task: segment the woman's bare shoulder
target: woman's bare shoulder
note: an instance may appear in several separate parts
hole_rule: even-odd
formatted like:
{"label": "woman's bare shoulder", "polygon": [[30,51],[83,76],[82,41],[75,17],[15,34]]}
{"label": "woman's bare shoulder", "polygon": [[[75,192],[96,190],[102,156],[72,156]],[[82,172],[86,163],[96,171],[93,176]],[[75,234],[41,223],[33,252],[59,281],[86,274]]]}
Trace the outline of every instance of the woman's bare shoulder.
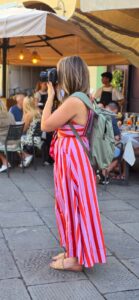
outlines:
{"label": "woman's bare shoulder", "polygon": [[86,107],[86,106],[80,98],[76,97],[75,97],[71,95],[71,96],[68,97],[64,102],[65,104],[70,105],[71,104],[76,107],[82,107],[80,106],[85,107]]}

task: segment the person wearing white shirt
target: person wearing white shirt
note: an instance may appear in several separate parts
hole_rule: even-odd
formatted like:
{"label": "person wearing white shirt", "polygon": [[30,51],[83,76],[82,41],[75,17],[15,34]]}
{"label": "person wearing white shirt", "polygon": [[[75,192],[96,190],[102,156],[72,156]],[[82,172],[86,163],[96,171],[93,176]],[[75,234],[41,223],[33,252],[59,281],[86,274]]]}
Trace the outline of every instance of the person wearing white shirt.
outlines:
{"label": "person wearing white shirt", "polygon": [[112,77],[112,73],[110,72],[105,72],[101,74],[102,78],[102,80],[103,86],[97,90],[95,94],[94,93],[94,98],[98,101],[96,102],[102,103],[104,107],[113,101],[115,101],[119,103],[119,104],[123,104],[123,97],[122,93],[115,88],[111,85]]}

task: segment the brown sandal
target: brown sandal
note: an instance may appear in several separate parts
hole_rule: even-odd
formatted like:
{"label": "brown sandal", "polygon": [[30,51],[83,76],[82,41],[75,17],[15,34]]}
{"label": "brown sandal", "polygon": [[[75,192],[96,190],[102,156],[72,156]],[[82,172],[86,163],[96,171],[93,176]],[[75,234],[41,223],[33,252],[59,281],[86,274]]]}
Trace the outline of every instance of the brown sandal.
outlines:
{"label": "brown sandal", "polygon": [[63,253],[59,253],[59,254],[53,257],[52,258],[53,262],[54,261],[61,259],[65,259],[66,257],[66,253],[64,251]]}
{"label": "brown sandal", "polygon": [[50,268],[57,270],[70,271],[81,272],[82,270],[82,266],[77,263],[75,263],[70,266],[66,267],[66,260],[68,260],[71,258],[67,258],[65,259],[61,259],[54,261],[50,264]]}

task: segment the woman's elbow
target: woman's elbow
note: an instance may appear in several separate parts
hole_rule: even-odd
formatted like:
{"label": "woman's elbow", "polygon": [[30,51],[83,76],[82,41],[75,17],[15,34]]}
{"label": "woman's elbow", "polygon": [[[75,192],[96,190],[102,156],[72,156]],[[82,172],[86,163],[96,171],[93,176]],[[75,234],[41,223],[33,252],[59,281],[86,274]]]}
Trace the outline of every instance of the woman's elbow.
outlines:
{"label": "woman's elbow", "polygon": [[46,121],[44,124],[42,121],[41,126],[41,131],[51,132],[52,130],[52,129],[48,122]]}

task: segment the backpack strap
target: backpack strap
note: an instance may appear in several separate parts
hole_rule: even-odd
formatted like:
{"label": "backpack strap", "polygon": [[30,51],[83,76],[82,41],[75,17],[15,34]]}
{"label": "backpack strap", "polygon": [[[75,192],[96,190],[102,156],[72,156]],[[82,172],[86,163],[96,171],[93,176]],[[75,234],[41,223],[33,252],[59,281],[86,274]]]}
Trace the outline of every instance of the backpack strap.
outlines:
{"label": "backpack strap", "polygon": [[94,107],[89,98],[85,93],[81,92],[76,92],[74,93],[70,96],[75,97],[76,97],[80,99],[89,109],[94,110]]}
{"label": "backpack strap", "polygon": [[[75,97],[76,97],[80,99],[89,109],[94,110],[94,108],[89,98],[85,93],[80,92],[76,92],[74,93],[70,96]],[[82,140],[80,136],[76,130],[72,123],[68,123],[72,131],[76,137],[80,142],[83,148],[89,159],[90,159],[90,153]]]}
{"label": "backpack strap", "polygon": [[87,148],[82,140],[80,136],[76,130],[72,123],[69,123],[69,125],[76,138],[78,139],[82,146],[85,152],[89,158],[90,160],[90,154]]}

